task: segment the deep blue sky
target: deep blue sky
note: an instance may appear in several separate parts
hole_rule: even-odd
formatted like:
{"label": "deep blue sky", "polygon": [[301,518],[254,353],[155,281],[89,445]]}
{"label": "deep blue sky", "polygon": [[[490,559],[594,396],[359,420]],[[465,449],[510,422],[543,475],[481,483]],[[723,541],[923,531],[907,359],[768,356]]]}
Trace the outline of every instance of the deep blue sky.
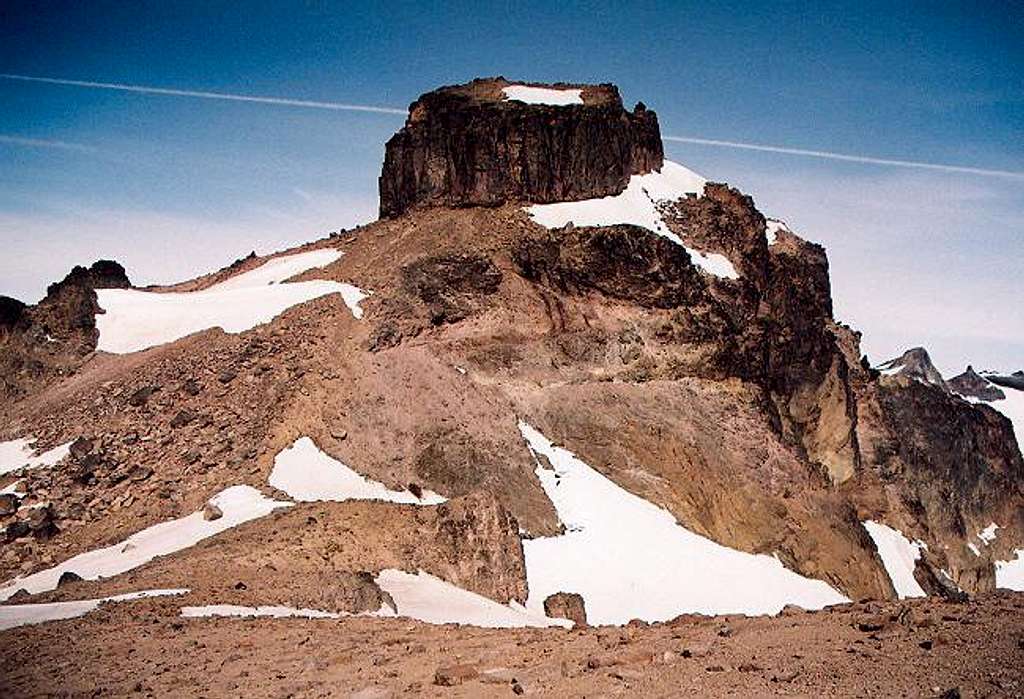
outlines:
{"label": "deep blue sky", "polygon": [[[641,99],[659,112],[663,133],[1024,172],[1024,3],[828,4],[644,3],[621,7],[605,3],[227,3],[21,3],[0,3],[0,72],[403,108],[424,90],[496,73],[513,79],[616,82],[628,103]],[[374,216],[382,143],[403,122],[400,115],[343,112],[137,94],[0,80],[0,291],[33,301],[73,263],[108,255],[124,262],[137,283],[169,281],[219,266],[254,248],[264,253]],[[966,362],[1008,368],[1024,366],[1024,180],[926,171],[671,143],[666,154],[712,179],[728,181],[751,193],[766,212],[785,219],[804,236],[827,245],[833,267],[837,313],[866,332],[865,346],[877,358],[915,344],[927,344],[946,372]]]}

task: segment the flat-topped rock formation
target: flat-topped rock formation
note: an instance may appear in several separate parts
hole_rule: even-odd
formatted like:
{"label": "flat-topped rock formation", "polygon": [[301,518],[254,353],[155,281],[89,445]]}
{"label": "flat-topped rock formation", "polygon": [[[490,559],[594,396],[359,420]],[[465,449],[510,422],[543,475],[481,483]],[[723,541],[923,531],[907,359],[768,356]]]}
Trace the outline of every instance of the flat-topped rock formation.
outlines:
{"label": "flat-topped rock formation", "polygon": [[387,142],[383,170],[379,181],[381,217],[394,217],[414,206],[493,206],[516,200],[541,203],[602,197],[623,191],[631,175],[659,169],[664,158],[656,114],[639,103],[632,113],[625,110],[615,85],[516,84],[500,78],[475,80],[465,85],[444,87],[425,94],[411,105],[405,126]]}

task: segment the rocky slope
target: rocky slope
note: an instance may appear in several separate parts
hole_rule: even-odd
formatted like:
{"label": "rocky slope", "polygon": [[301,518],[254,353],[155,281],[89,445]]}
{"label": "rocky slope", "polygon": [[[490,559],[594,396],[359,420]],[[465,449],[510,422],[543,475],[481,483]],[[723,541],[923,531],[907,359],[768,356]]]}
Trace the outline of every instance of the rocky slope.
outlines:
{"label": "rocky slope", "polygon": [[[924,592],[954,598],[993,590],[997,562],[1009,562],[1024,545],[1024,462],[1010,422],[999,411],[953,394],[919,351],[878,372],[860,354],[858,333],[833,319],[826,251],[763,217],[750,197],[663,161],[655,113],[640,107],[626,113],[613,86],[527,86],[555,92],[579,91],[579,102],[563,106],[502,99],[510,82],[498,78],[429,92],[413,104],[406,126],[388,143],[381,183],[382,220],[271,259],[286,266],[296,253],[319,255],[320,264],[293,269],[272,282],[285,288],[316,280],[354,285],[372,294],[355,305],[340,292],[309,296],[264,323],[231,334],[214,327],[128,355],[97,352],[96,288],[128,284],[104,266],[64,282],[34,308],[6,302],[0,352],[7,401],[0,405],[0,439],[35,438],[39,450],[73,441],[68,457],[53,468],[20,469],[0,476],[0,486],[16,494],[0,520],[7,534],[0,556],[0,578],[36,573],[172,518],[189,519],[227,486],[248,485],[292,506],[116,576],[68,583],[38,600],[94,598],[147,588],[192,586],[188,604],[282,605],[358,613],[386,599],[374,579],[385,569],[421,570],[500,604],[528,600],[532,542],[580,531],[540,481],[550,463],[526,445],[520,420],[573,453],[624,498],[636,496],[667,511],[682,532],[778,563],[851,599],[897,597],[897,572],[863,522],[881,522],[906,541],[909,574]],[[271,478],[284,451],[308,436],[334,469],[350,468],[405,504],[305,501]],[[221,294],[269,261],[248,257],[212,276],[147,293]],[[48,346],[47,333],[58,339],[59,359],[26,369]],[[587,613],[564,603],[577,589],[549,604],[574,615]],[[555,206],[566,223],[549,226],[546,206]],[[450,500],[441,506],[422,499],[428,490]],[[686,575],[679,577],[655,593],[684,588]]]}

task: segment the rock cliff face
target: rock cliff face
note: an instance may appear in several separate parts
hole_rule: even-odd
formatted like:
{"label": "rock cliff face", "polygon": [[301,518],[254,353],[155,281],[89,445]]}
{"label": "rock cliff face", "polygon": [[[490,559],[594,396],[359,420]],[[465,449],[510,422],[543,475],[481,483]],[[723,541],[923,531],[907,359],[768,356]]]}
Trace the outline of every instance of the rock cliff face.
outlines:
{"label": "rock cliff face", "polygon": [[0,297],[0,396],[11,397],[19,395],[52,377],[70,369],[84,356],[95,349],[97,341],[95,315],[99,310],[95,288],[129,288],[130,282],[122,266],[110,260],[99,260],[89,267],[75,266],[63,280],[49,285],[45,298],[34,306],[28,306],[14,299]]}
{"label": "rock cliff face", "polygon": [[394,217],[416,205],[493,206],[512,201],[551,202],[599,197],[622,192],[631,175],[661,168],[663,156],[657,117],[640,103],[631,114],[624,109],[617,89],[613,85],[585,86],[558,85],[551,88],[582,90],[582,103],[562,106],[529,104],[506,98],[502,90],[512,84],[500,77],[441,89],[425,94],[411,105],[407,122],[387,143],[383,170],[379,181],[381,217]]}
{"label": "rock cliff face", "polygon": [[984,401],[1005,400],[1005,393],[991,382],[979,375],[972,366],[968,366],[965,372],[948,381],[948,385],[951,390],[963,396],[976,398]]}

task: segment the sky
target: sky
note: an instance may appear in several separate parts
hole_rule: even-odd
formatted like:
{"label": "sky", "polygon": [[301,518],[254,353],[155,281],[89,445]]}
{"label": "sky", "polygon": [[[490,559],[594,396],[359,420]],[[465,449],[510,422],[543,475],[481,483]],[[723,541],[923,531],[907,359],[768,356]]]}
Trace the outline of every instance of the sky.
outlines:
{"label": "sky", "polygon": [[[716,181],[725,181],[752,195],[761,210],[828,249],[837,317],[864,332],[863,348],[875,362],[922,344],[947,376],[967,365],[1011,370],[1024,364],[1024,3],[713,3],[554,3],[104,2],[6,2],[0,4],[0,74],[271,98],[270,102],[215,99],[0,78],[0,293],[34,302],[73,265],[105,257],[122,261],[135,284],[172,282],[218,268],[251,251],[266,253],[375,219],[383,143],[404,122],[402,112],[421,92],[491,74],[532,81],[614,82],[629,105],[641,99],[658,113],[663,135],[980,169],[984,172],[904,167],[668,139],[665,155]],[[287,100],[382,107],[378,112],[295,104]]]}

